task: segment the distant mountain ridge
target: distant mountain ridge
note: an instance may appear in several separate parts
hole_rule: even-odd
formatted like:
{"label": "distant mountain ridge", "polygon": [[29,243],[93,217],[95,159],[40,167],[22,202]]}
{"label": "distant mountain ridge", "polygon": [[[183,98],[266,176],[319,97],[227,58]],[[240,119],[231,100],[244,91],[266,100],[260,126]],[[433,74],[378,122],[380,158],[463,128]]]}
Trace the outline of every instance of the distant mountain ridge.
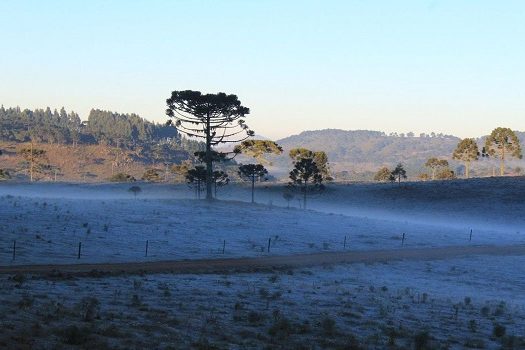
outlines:
{"label": "distant mountain ridge", "polygon": [[[452,154],[461,138],[451,135],[434,134],[421,136],[410,136],[393,134],[389,135],[381,131],[359,130],[324,129],[320,130],[306,131],[278,140],[277,143],[287,151],[292,148],[303,147],[313,150],[326,151],[333,171],[350,171],[362,173],[374,172],[381,166],[392,166],[401,161],[412,173],[422,171],[422,166],[429,157],[437,157],[447,159],[454,166],[460,165],[451,159]],[[522,146],[525,142],[525,133],[517,131]],[[485,135],[477,138],[480,150],[484,143]],[[282,160],[276,160],[276,165],[287,166]]]}

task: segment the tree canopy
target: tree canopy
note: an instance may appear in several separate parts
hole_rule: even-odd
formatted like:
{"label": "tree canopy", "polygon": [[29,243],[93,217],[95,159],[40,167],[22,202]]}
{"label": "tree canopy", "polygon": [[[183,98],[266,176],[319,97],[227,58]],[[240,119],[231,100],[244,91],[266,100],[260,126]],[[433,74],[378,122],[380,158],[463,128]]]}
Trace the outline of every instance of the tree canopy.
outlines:
{"label": "tree canopy", "polygon": [[507,158],[512,157],[520,159],[522,158],[521,146],[518,138],[514,131],[508,128],[497,127],[485,140],[485,151],[487,155],[500,159],[500,175],[503,176],[505,169],[504,163]]}
{"label": "tree canopy", "polygon": [[261,180],[268,172],[262,164],[246,164],[244,165],[240,165],[238,173],[241,179],[245,179],[251,181],[251,202],[254,203],[254,192],[255,182]]}
{"label": "tree canopy", "polygon": [[268,140],[246,140],[237,145],[236,145],[233,152],[237,154],[241,153],[245,154],[254,158],[261,164],[269,164],[271,163],[264,158],[265,154],[273,154],[278,155],[282,153],[283,149],[276,142]]}
{"label": "tree canopy", "polygon": [[460,141],[457,146],[452,156],[453,159],[459,161],[463,162],[465,166],[465,174],[466,178],[470,178],[470,168],[471,162],[479,159],[480,152],[477,144],[474,138],[465,138]]}
{"label": "tree canopy", "polygon": [[425,164],[425,167],[431,169],[431,176],[432,180],[436,179],[436,173],[437,171],[442,169],[443,168],[448,168],[449,165],[447,160],[435,158],[436,157],[431,157],[433,158],[429,158]]}

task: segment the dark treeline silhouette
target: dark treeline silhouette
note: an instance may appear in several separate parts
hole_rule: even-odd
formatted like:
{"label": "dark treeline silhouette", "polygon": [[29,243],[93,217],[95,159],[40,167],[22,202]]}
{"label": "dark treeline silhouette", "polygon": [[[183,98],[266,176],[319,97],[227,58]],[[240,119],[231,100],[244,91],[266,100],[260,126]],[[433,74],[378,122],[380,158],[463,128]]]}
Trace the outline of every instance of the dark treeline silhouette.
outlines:
{"label": "dark treeline silhouette", "polygon": [[52,110],[48,107],[45,109],[23,110],[18,107],[8,108],[0,106],[0,141],[26,142],[31,141],[43,143],[72,144],[103,144],[116,147],[131,148],[138,146],[150,146],[161,143],[169,143],[173,149],[187,150],[190,154],[203,149],[201,142],[180,137],[176,129],[170,126],[150,122],[135,114],[123,114],[96,109],[91,110],[87,120],[82,122],[78,114],[72,111],[68,113],[64,108]]}

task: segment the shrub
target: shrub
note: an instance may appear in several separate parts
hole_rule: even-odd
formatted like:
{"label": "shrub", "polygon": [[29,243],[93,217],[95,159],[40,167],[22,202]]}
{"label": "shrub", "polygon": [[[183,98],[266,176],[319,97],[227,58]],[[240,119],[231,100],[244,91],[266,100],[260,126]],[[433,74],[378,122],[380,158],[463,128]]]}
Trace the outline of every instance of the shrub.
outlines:
{"label": "shrub", "polygon": [[135,182],[136,180],[134,177],[128,174],[121,173],[117,173],[109,178],[108,180],[111,182]]}

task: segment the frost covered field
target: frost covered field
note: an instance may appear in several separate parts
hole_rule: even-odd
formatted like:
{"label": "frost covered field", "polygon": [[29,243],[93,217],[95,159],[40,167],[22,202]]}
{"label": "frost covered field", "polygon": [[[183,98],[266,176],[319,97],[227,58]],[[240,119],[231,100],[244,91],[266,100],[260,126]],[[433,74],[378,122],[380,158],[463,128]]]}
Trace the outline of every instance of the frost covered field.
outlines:
{"label": "frost covered field", "polygon": [[[332,186],[325,194],[312,198],[308,205],[313,209],[305,211],[295,207],[288,208],[281,196],[282,187],[261,188],[257,193],[260,204],[252,205],[241,200],[249,200],[249,190],[233,186],[218,194],[227,200],[210,205],[204,201],[194,201],[192,192],[185,185],[173,186],[141,184],[142,192],[135,197],[127,191],[131,185],[25,184],[0,186],[0,198],[3,208],[0,214],[0,264],[71,263],[185,259],[216,257],[267,256],[268,239],[271,239],[270,254],[284,254],[330,251],[401,248],[403,232],[405,236],[404,247],[425,247],[472,244],[504,245],[525,243],[525,232],[519,230],[525,227],[523,198],[525,181],[517,180],[522,190],[509,188],[502,195],[501,184],[491,193],[487,191],[487,184],[479,184],[480,192],[472,193],[471,183],[463,182],[452,183],[427,184],[412,184],[405,188],[389,185]],[[81,243],[81,258],[78,259],[78,244]],[[16,243],[15,261],[12,258],[15,239]],[[149,248],[146,258],[146,240]]]}
{"label": "frost covered field", "polygon": [[[0,304],[0,348],[172,349],[183,348],[351,348],[400,349],[525,348],[525,256],[472,256],[441,260],[346,264],[305,268],[280,268],[258,273],[109,275],[95,272],[89,277],[80,277],[56,271],[45,275],[0,274],[0,292],[4,301]],[[212,204],[193,200],[193,193],[185,186],[139,184],[143,191],[135,197],[127,191],[130,185],[30,184],[0,184],[0,266],[23,264],[150,261],[210,258],[255,257],[349,250],[403,249],[459,245],[525,245],[524,216],[525,181],[518,178],[480,180],[408,184],[404,186],[367,184],[331,186],[326,193],[310,199],[307,211],[298,208],[299,201],[294,199],[289,210],[278,186],[259,187],[255,196],[259,204],[251,205],[249,189],[231,185],[219,192],[220,202]],[[16,239],[16,256],[12,260],[13,244]],[[78,260],[78,242],[83,246]]]}

